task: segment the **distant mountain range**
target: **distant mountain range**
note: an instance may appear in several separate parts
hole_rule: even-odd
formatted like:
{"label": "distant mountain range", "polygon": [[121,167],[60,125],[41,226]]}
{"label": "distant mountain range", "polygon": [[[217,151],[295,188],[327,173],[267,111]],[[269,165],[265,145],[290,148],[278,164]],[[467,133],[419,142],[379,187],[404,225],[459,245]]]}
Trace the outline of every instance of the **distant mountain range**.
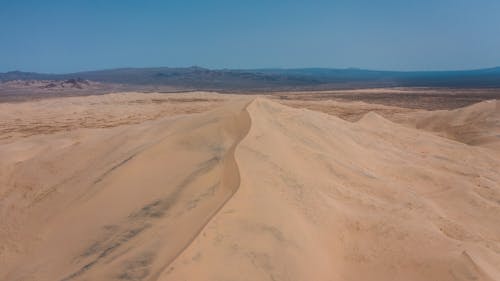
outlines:
{"label": "distant mountain range", "polygon": [[240,70],[224,69],[214,70],[198,67],[178,68],[159,67],[155,68],[127,68],[60,74],[48,74],[16,71],[0,73],[0,82],[4,82],[16,80],[58,80],[81,79],[104,83],[129,85],[135,88],[158,86],[166,86],[177,89],[197,90],[232,91],[296,90],[315,90],[381,87],[441,87],[464,88],[477,88],[500,87],[500,67],[486,69],[459,71],[411,71],[407,72],[395,71],[383,71],[355,69],[304,68],[296,69],[254,69]]}

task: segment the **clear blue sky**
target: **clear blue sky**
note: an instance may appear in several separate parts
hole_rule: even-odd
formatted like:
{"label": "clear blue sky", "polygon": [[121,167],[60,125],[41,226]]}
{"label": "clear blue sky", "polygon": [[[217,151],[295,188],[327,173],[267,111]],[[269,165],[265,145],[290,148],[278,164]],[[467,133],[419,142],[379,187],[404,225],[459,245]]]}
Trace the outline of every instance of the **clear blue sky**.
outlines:
{"label": "clear blue sky", "polygon": [[0,72],[15,70],[57,73],[118,67],[169,66],[188,66],[195,65],[212,68],[311,67],[357,68],[403,70],[467,69],[500,66],[500,0],[311,0],[307,1],[253,0],[244,1],[230,0],[62,0],[58,1],[0,0]]}

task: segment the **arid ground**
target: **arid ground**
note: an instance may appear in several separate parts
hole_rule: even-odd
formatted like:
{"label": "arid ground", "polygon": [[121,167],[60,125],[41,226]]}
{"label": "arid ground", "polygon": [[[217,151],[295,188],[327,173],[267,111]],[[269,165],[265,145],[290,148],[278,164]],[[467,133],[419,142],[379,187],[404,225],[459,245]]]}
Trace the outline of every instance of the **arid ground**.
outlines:
{"label": "arid ground", "polygon": [[269,95],[237,95],[197,92],[170,94],[148,93],[120,93],[0,102],[0,281],[133,280],[221,280],[318,280],[351,281],[422,280],[451,281],[479,280],[500,281],[500,91],[495,89],[465,90],[411,88],[346,91],[276,93]]}

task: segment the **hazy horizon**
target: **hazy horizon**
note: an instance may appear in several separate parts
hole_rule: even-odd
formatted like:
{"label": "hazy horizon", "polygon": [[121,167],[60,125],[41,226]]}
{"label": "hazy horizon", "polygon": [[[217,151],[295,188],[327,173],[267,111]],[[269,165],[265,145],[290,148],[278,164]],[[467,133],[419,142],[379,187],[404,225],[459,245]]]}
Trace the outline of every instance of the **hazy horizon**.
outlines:
{"label": "hazy horizon", "polygon": [[198,0],[184,1],[60,1],[40,2],[24,0],[2,4],[0,11],[0,24],[5,27],[0,32],[0,72],[19,71],[50,73],[64,73],[128,67],[188,67],[193,65],[213,69],[304,68],[351,68],[402,71],[466,70],[489,68],[500,65],[500,10],[500,2],[491,0],[468,1],[464,0],[420,1],[405,3],[396,0],[370,1],[283,1],[242,3],[225,0],[207,2]]}
{"label": "hazy horizon", "polygon": [[77,73],[81,73],[97,71],[109,71],[123,69],[144,69],[167,68],[175,69],[176,68],[200,68],[217,71],[230,70],[239,71],[243,71],[247,70],[251,71],[262,70],[297,70],[314,69],[337,70],[349,70],[372,71],[403,72],[448,72],[473,71],[493,69],[498,69],[500,66],[494,66],[481,68],[459,69],[444,69],[422,70],[417,69],[413,70],[405,70],[383,69],[372,69],[352,67],[345,67],[341,68],[333,67],[317,67],[313,66],[295,67],[267,67],[245,68],[213,68],[196,65],[190,65],[188,66],[127,66],[106,68],[94,69],[85,69],[76,71],[62,72],[46,72],[28,71],[21,69],[15,69],[4,71],[0,71],[0,73],[18,72],[29,73],[49,74],[59,75]]}

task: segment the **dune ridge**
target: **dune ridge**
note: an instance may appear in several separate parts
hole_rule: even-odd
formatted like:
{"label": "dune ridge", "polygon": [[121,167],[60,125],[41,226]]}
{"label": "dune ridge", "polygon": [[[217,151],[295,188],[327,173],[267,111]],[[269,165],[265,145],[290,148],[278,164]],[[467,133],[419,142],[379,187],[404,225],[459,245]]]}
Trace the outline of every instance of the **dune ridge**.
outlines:
{"label": "dune ridge", "polygon": [[[168,280],[302,280],[497,280],[500,274],[494,265],[500,262],[498,242],[499,229],[496,224],[500,208],[493,200],[498,200],[499,161],[488,155],[488,150],[471,147],[431,134],[393,123],[374,113],[367,114],[359,123],[352,123],[330,116],[306,110],[294,110],[263,99],[257,99],[249,107],[252,124],[249,134],[238,146],[236,154],[242,176],[240,189],[224,208],[207,226],[203,235],[185,251],[158,280]],[[484,179],[488,187],[478,188],[478,179],[471,176],[474,172],[492,177],[492,181]],[[459,164],[462,160],[481,163],[476,167]],[[460,218],[462,209],[475,213]],[[484,207],[478,206],[476,200],[487,200]],[[465,155],[456,153],[465,149]]]}
{"label": "dune ridge", "polygon": [[[304,109],[294,109],[263,98],[235,100],[209,112],[164,119],[131,126],[106,129],[107,136],[99,129],[86,129],[83,139],[77,132],[51,135],[6,144],[0,149],[11,161],[0,165],[1,174],[8,191],[0,190],[0,224],[5,231],[0,232],[0,280],[346,280],[499,280],[500,248],[500,161],[494,156],[495,146],[472,146],[404,125],[394,123],[375,113],[369,113],[356,122],[349,122],[336,117]],[[37,181],[51,181],[58,187],[37,197],[40,191],[14,188],[32,172],[43,169],[48,160],[55,161],[55,169],[38,176]],[[72,168],[71,161],[76,157],[89,158]]]}
{"label": "dune ridge", "polygon": [[[200,234],[205,227],[210,221],[226,204],[234,195],[237,191],[240,185],[240,175],[238,165],[235,159],[235,149],[248,133],[251,126],[251,120],[247,110],[247,108],[250,102],[248,102],[243,109],[238,117],[239,129],[238,137],[231,146],[224,157],[224,172],[222,177],[221,184],[228,187],[229,191],[228,195],[213,212],[209,218],[199,228],[189,241],[182,248],[163,268],[163,270],[169,267],[193,242]],[[158,272],[150,279],[153,280],[157,278],[162,272]]]}

